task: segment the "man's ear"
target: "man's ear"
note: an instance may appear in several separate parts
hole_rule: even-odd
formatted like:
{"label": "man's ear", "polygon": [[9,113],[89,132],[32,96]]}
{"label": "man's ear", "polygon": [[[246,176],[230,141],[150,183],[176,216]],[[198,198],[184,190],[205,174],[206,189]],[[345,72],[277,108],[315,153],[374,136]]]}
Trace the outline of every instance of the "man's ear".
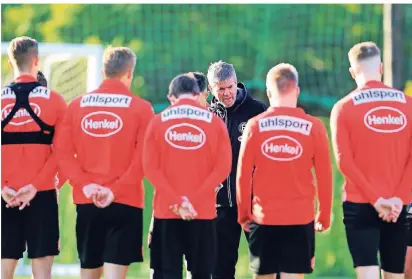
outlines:
{"label": "man's ear", "polygon": [[13,64],[9,59],[8,61],[8,65],[13,69],[14,69]]}
{"label": "man's ear", "polygon": [[127,78],[130,79],[132,79],[133,75],[133,69],[130,69],[127,74]]}
{"label": "man's ear", "polygon": [[269,89],[267,89],[266,92],[268,99],[271,99],[272,95]]}
{"label": "man's ear", "polygon": [[356,76],[353,68],[351,67],[350,66],[349,71],[350,73],[352,78],[355,80],[356,78]]}
{"label": "man's ear", "polygon": [[300,94],[300,88],[301,87],[297,86],[296,93],[296,97],[298,98]]}
{"label": "man's ear", "polygon": [[382,62],[380,65],[380,74],[383,75],[384,71],[383,64]]}
{"label": "man's ear", "polygon": [[37,55],[33,62],[34,66],[38,67],[39,62],[39,58]]}

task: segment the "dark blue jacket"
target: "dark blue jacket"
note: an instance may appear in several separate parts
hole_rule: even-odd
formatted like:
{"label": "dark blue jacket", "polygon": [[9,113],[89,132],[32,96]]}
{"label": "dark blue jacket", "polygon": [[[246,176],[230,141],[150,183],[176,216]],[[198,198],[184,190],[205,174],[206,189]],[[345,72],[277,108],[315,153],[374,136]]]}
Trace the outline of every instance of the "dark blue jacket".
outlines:
{"label": "dark blue jacket", "polygon": [[248,120],[261,113],[267,110],[267,106],[263,103],[252,98],[252,97],[243,83],[238,83],[237,97],[233,107],[226,108],[213,97],[209,110],[213,112],[225,121],[230,137],[232,148],[232,169],[230,174],[226,180],[221,184],[217,191],[217,207],[236,207],[236,179],[237,165],[242,135],[244,127]]}

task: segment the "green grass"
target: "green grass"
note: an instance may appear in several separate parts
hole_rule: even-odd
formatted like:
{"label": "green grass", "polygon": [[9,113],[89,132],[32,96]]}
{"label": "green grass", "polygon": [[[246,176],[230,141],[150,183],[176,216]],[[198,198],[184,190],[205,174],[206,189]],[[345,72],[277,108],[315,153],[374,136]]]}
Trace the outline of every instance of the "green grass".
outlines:
{"label": "green grass", "polygon": [[[354,274],[352,266],[352,262],[347,247],[342,219],[341,198],[341,192],[342,178],[335,165],[333,165],[335,190],[334,193],[333,216],[332,227],[327,233],[316,234],[316,261],[315,272],[306,278],[317,278],[325,276],[329,279],[343,277],[353,277]],[[75,220],[76,216],[75,207],[72,202],[71,191],[71,186],[65,185],[60,193],[60,201],[59,205],[61,234],[61,253],[54,262],[68,264],[78,263],[75,238]],[[144,236],[145,248],[144,252],[145,260],[143,264],[133,264],[128,274],[132,278],[149,278],[149,271],[148,250],[146,246],[146,234],[150,222],[152,197],[152,187],[145,181],[146,194],[145,201],[146,207],[144,211]],[[237,271],[236,278],[247,278],[251,275],[248,269],[248,251],[245,239],[242,237],[239,253],[239,261],[237,267]],[[329,126],[326,118],[324,118],[325,124]]]}

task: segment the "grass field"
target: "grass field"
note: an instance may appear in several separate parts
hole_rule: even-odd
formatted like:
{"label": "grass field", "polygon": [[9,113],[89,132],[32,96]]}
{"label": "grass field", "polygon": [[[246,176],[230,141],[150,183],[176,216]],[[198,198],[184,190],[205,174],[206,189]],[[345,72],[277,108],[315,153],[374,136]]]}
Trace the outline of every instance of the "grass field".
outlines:
{"label": "grass field", "polygon": [[[342,220],[341,197],[341,192],[342,178],[335,165],[333,165],[334,175],[334,183],[335,187],[334,196],[332,228],[327,233],[317,234],[316,241],[316,263],[315,272],[306,278],[322,278],[326,279],[339,278],[353,278],[353,274],[352,262],[347,247]],[[75,220],[76,216],[75,207],[72,203],[71,191],[71,187],[67,185],[60,191],[59,204],[60,216],[61,238],[61,253],[54,262],[64,264],[74,264],[78,263],[75,238]],[[148,230],[151,214],[152,188],[146,181],[146,207],[144,211],[144,222],[145,262],[141,264],[133,264],[128,274],[132,278],[149,278],[149,273],[148,250],[146,247],[146,233]],[[245,239],[242,237],[237,268],[236,278],[250,278],[250,273],[248,269],[248,251]],[[328,119],[323,119],[328,128]],[[20,277],[24,279],[30,277]],[[273,180],[276,181],[276,176]]]}

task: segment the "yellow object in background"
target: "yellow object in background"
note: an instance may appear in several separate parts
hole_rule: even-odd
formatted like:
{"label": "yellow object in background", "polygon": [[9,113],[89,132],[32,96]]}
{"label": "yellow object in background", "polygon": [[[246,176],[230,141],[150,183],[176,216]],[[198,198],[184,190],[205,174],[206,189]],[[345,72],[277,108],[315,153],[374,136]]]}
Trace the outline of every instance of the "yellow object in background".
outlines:
{"label": "yellow object in background", "polygon": [[405,89],[404,90],[405,94],[411,96],[412,98],[412,80],[408,80],[405,85]]}

